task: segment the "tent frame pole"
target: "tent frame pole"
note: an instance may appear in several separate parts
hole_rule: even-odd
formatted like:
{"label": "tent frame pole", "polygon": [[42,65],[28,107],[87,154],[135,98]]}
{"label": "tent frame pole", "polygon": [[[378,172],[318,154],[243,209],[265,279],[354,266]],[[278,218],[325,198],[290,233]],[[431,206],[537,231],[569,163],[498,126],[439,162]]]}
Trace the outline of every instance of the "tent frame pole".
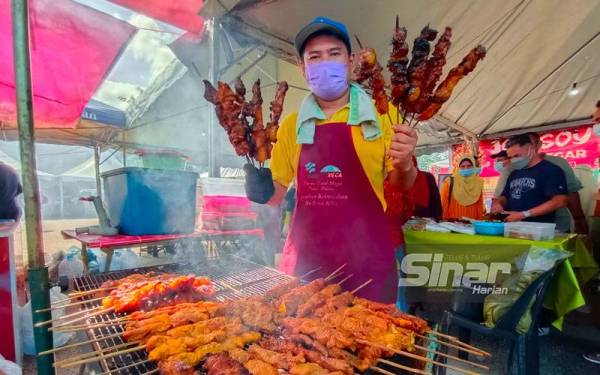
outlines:
{"label": "tent frame pole", "polygon": [[96,192],[96,196],[102,199],[102,190],[100,172],[100,146],[95,144],[94,149],[94,168],[95,172]]}
{"label": "tent frame pole", "polygon": [[[17,120],[19,132],[19,138],[22,180],[25,208],[25,221],[28,259],[28,278],[31,297],[31,305],[34,327],[37,322],[51,319],[50,312],[36,314],[35,310],[48,308],[50,304],[48,270],[45,266],[39,186],[36,170],[34,134],[33,96],[32,91],[28,23],[29,17],[28,0],[12,0],[12,19],[14,63],[16,94]],[[34,328],[34,340],[37,353],[53,348],[53,337],[47,326]],[[53,366],[54,356],[37,356],[37,366],[38,374],[49,375],[55,375]]]}
{"label": "tent frame pole", "polygon": [[[209,81],[216,87],[218,81],[220,77],[220,46],[219,19],[213,18],[208,21],[208,27],[210,31],[209,41],[210,57]],[[215,112],[211,110],[209,119],[208,128],[208,173],[210,177],[220,177],[220,169],[216,164],[215,157],[218,151],[220,154],[220,141],[217,135],[217,120]]]}

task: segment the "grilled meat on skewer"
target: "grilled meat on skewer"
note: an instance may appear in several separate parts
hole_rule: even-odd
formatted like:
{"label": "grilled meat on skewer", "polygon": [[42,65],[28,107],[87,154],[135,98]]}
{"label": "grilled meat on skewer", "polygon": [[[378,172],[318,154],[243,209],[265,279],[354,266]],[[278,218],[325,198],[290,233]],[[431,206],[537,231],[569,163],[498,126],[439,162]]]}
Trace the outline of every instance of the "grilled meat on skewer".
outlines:
{"label": "grilled meat on skewer", "polygon": [[439,111],[441,107],[450,97],[454,89],[460,80],[473,71],[479,61],[485,57],[486,53],[486,49],[482,46],[477,46],[466,55],[458,66],[452,69],[442,83],[436,89],[431,102],[423,112],[419,115],[418,120],[422,121],[431,118]]}

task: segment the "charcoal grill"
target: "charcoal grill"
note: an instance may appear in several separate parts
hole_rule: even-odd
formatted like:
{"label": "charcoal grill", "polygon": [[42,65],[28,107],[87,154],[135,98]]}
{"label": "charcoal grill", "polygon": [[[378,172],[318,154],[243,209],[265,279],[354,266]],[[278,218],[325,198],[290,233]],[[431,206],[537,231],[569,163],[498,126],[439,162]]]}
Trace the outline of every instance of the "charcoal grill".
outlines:
{"label": "charcoal grill", "polygon": [[[214,282],[215,289],[218,293],[217,300],[224,300],[261,295],[274,286],[289,279],[291,277],[276,270],[233,256],[226,256],[216,259],[208,260],[200,267],[172,264],[82,276],[73,279],[73,288],[77,291],[86,291],[98,288],[104,281],[121,279],[134,273],[146,274],[151,272],[160,273],[169,273],[192,274],[210,277]],[[141,374],[152,372],[157,369],[156,363],[147,360],[147,353],[144,349],[137,351],[99,360],[102,371],[114,374]],[[122,336],[112,337],[102,340],[102,337],[111,336],[124,332],[124,326],[116,321],[112,327],[88,328],[87,333],[91,340],[98,340],[93,343],[94,350],[98,351],[126,343]],[[86,320],[86,324],[92,326],[98,323],[111,323],[124,314],[110,313],[98,315]],[[82,308],[87,310],[97,308],[100,304],[100,300],[82,304]],[[239,292],[234,291],[225,287],[226,284]],[[87,299],[92,299],[90,295]]]}
{"label": "charcoal grill", "polygon": [[[221,301],[253,296],[263,295],[272,287],[292,278],[274,269],[257,264],[232,255],[227,255],[217,258],[207,259],[199,266],[172,264],[81,276],[73,279],[73,288],[77,291],[87,291],[99,288],[103,282],[123,278],[134,273],[147,274],[152,272],[159,273],[195,274],[199,276],[208,276],[213,280],[215,289],[218,293],[216,299]],[[127,343],[121,335],[124,331],[123,323],[114,320],[124,315],[111,312],[88,318],[84,323],[89,327],[86,332],[90,339],[94,341],[91,345],[96,352]],[[142,349],[137,351],[106,358],[98,357],[98,362],[104,374],[133,375],[157,373],[157,363],[148,360],[146,351]],[[391,359],[397,363],[419,368],[418,364],[401,357],[395,357]],[[90,310],[96,308],[100,305],[100,300],[81,304],[81,310]],[[380,363],[379,367],[396,374],[398,370]],[[83,298],[92,299],[94,296],[90,295]],[[101,327],[93,327],[100,322]],[[429,372],[434,369],[428,365]]]}

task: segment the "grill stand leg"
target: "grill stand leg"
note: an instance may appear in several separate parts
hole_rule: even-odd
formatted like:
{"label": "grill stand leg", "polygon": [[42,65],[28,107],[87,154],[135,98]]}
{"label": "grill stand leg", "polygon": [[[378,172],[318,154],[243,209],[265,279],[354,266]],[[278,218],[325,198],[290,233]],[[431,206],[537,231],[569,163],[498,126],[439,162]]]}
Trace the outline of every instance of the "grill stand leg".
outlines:
{"label": "grill stand leg", "polygon": [[[52,319],[50,311],[39,313],[34,312],[39,309],[45,309],[50,306],[49,283],[48,271],[47,267],[41,267],[39,268],[30,268],[28,271],[28,276],[31,299],[31,307],[33,316],[34,330],[34,339],[36,351],[39,353],[53,348],[53,338],[52,331],[49,331],[47,326],[41,327],[35,327],[35,323]],[[43,375],[55,375],[53,364],[54,355],[46,355],[36,357],[38,374]]]}
{"label": "grill stand leg", "polygon": [[81,256],[84,269],[84,274],[89,275],[89,269],[87,249],[87,245],[86,245],[82,243],[81,250]]}
{"label": "grill stand leg", "polygon": [[114,249],[109,249],[103,248],[102,251],[105,252],[107,256],[106,259],[105,263],[104,272],[106,272],[110,271],[110,266],[111,264],[114,251]]}

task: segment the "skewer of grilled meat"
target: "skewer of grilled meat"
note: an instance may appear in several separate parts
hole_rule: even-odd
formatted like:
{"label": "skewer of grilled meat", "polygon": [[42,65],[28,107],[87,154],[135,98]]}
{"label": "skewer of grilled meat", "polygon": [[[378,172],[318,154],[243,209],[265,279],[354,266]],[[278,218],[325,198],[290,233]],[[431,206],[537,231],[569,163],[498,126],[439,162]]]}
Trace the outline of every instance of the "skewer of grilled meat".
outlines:
{"label": "skewer of grilled meat", "polygon": [[407,95],[404,99],[402,106],[403,110],[408,113],[414,113],[416,110],[416,105],[424,89],[427,69],[427,61],[430,51],[430,42],[434,40],[437,35],[437,31],[432,29],[428,25],[422,29],[422,30],[419,36],[414,41],[412,52],[412,57],[408,69],[408,75],[410,84],[410,88]]}
{"label": "skewer of grilled meat", "polygon": [[277,83],[276,89],[276,93],[273,101],[270,102],[270,120],[266,127],[267,135],[268,140],[273,143],[277,142],[277,133],[279,126],[279,121],[283,110],[283,106],[286,94],[288,89],[288,85],[286,81],[282,81]]}
{"label": "skewer of grilled meat", "polygon": [[429,119],[435,115],[439,111],[441,107],[450,97],[454,89],[461,79],[474,70],[478,62],[484,58],[486,54],[486,49],[480,45],[470,51],[457,66],[452,69],[444,80],[436,89],[431,102],[423,112],[419,115],[418,120],[421,121]]}
{"label": "skewer of grilled meat", "polygon": [[379,114],[383,114],[388,113],[389,109],[388,104],[389,102],[387,94],[385,90],[385,81],[382,73],[383,69],[377,60],[377,56],[375,50],[369,47],[363,47],[359,39],[355,36],[361,50],[358,55],[358,63],[354,70],[355,80],[359,83],[367,87],[371,92],[372,97],[375,102],[375,106]]}
{"label": "skewer of grilled meat", "polygon": [[203,367],[208,375],[250,375],[250,372],[242,366],[242,364],[235,360],[231,358],[228,354],[224,353],[220,353],[213,355],[209,356],[204,362]]}
{"label": "skewer of grilled meat", "polygon": [[425,81],[421,92],[417,102],[414,106],[413,110],[416,114],[422,112],[430,103],[436,86],[443,72],[443,69],[446,63],[446,56],[451,44],[452,29],[447,26],[435,45],[432,56],[427,60],[426,65]]}
{"label": "skewer of grilled meat", "polygon": [[406,41],[407,33],[407,28],[399,26],[399,17],[396,15],[396,25],[392,40],[392,48],[387,66],[391,74],[391,91],[390,95],[392,104],[398,108],[409,89],[408,72],[407,67],[409,60],[407,56],[409,51],[408,45]]}

